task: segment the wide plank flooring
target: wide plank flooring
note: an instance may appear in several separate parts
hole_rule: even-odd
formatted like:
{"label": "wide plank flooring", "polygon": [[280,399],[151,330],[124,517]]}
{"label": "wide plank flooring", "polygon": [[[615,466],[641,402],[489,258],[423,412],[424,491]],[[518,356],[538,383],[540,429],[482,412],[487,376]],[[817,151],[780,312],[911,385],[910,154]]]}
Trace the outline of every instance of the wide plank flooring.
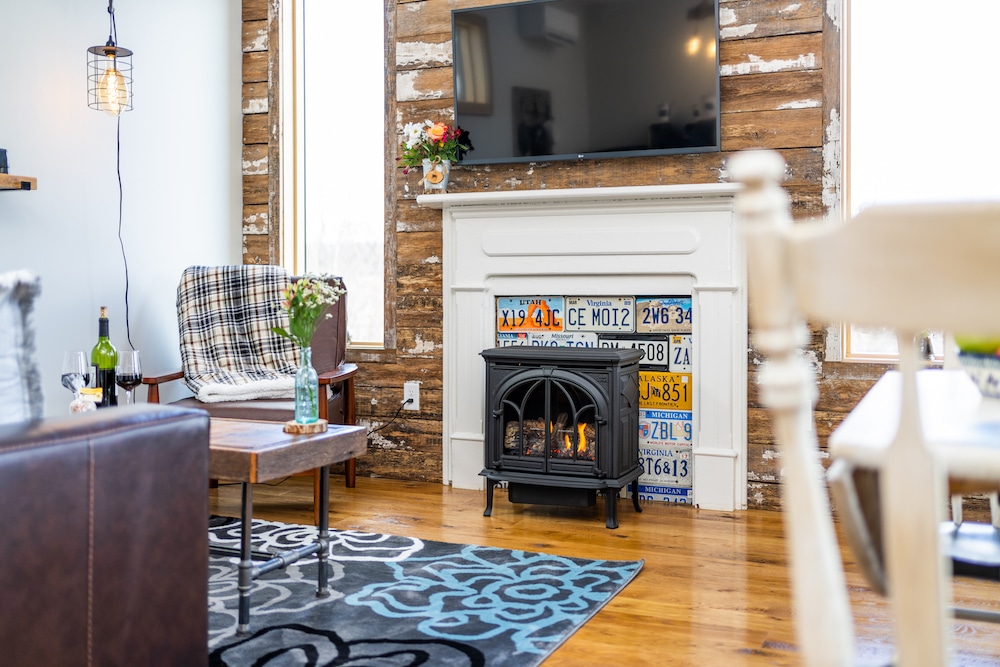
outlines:
{"label": "wide plank flooring", "polygon": [[[718,512],[658,503],[645,503],[641,515],[633,511],[631,501],[619,501],[619,529],[605,529],[603,498],[591,509],[512,504],[500,489],[496,493],[493,516],[484,518],[485,492],[454,489],[438,484],[358,477],[356,489],[345,489],[342,476],[331,478],[330,524],[334,528],[412,536],[424,539],[531,550],[591,558],[646,560],[638,577],[546,661],[545,667],[599,665],[607,666],[676,665],[721,666],[800,665],[793,625],[780,513],[768,511]],[[888,606],[884,599],[868,590],[848,553],[844,552],[858,639],[858,654],[862,664],[883,665],[891,663],[893,651]],[[255,517],[294,523],[312,523],[312,477],[292,477],[282,482],[254,486]],[[1000,665],[1000,625],[955,620],[954,664],[971,666]],[[956,580],[955,597],[960,605],[1000,610],[1000,583]],[[240,486],[224,484],[212,492],[212,513],[239,516]]]}

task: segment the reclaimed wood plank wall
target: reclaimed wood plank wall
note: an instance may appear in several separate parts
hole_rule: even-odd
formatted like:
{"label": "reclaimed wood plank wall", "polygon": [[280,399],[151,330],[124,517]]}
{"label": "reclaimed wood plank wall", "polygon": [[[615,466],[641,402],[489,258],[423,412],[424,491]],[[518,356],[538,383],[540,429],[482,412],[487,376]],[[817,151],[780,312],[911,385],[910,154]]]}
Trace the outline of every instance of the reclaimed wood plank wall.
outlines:
{"label": "reclaimed wood plank wall", "polygon": [[[726,182],[725,159],[734,151],[765,146],[779,151],[788,163],[786,183],[796,219],[840,212],[840,0],[722,0],[720,7],[720,43],[722,153],[570,162],[464,166],[453,167],[449,192]],[[351,359],[359,364],[357,413],[360,422],[380,430],[369,437],[369,453],[359,461],[359,474],[430,481],[442,480],[442,237],[440,212],[415,205],[419,175],[393,169],[394,185],[389,188],[390,232],[386,257],[395,290],[395,345],[382,352],[351,351]],[[277,46],[275,20],[281,0],[244,0],[244,261],[280,262],[276,208],[276,84]],[[453,122],[450,30],[452,9],[498,4],[509,0],[384,0],[387,10],[386,74],[390,169],[395,167],[391,152],[403,123],[426,118]],[[822,443],[886,367],[826,361],[826,325],[815,325],[809,355],[821,380],[817,428]],[[748,440],[749,507],[779,509],[781,463],[756,392],[757,354],[750,349]],[[421,411],[393,419],[406,380],[421,381]]]}

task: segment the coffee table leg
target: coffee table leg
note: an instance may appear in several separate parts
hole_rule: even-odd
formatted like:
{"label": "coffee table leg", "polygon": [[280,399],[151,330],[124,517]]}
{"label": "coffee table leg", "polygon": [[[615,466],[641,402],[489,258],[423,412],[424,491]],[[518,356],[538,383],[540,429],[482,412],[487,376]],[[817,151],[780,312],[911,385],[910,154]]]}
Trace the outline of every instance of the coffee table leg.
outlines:
{"label": "coffee table leg", "polygon": [[250,594],[253,582],[251,551],[252,497],[252,484],[243,481],[242,485],[241,530],[241,553],[238,568],[238,584],[239,598],[237,635],[244,635],[249,633],[249,610]]}
{"label": "coffee table leg", "polygon": [[318,558],[318,566],[317,597],[329,597],[327,565],[329,550],[329,466],[324,466],[319,469],[320,481],[320,508],[318,545],[319,543]]}

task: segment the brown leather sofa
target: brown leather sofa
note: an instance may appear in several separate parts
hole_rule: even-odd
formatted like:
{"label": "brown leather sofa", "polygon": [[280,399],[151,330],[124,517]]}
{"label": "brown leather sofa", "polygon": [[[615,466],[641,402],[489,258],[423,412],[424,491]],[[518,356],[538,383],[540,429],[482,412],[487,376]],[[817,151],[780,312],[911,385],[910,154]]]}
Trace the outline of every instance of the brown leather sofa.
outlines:
{"label": "brown leather sofa", "polygon": [[207,662],[208,480],[209,417],[203,411],[152,405],[134,405],[57,418],[0,425],[0,645],[0,664],[12,666],[125,665],[194,666]]}

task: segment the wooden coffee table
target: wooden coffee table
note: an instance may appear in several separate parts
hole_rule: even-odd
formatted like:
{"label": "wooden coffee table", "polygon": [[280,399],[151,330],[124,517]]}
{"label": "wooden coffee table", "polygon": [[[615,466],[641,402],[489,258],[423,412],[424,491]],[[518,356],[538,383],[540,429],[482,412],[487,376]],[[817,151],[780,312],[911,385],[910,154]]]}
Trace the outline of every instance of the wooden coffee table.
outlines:
{"label": "wooden coffee table", "polygon": [[213,555],[239,555],[238,575],[239,609],[237,634],[249,634],[249,598],[253,580],[265,573],[282,568],[312,554],[318,554],[317,597],[329,596],[326,562],[329,542],[328,509],[319,512],[318,533],[315,541],[278,554],[267,554],[268,559],[255,566],[251,548],[252,484],[277,479],[313,469],[320,468],[320,508],[329,508],[329,465],[365,454],[367,446],[366,428],[358,426],[329,425],[324,433],[291,435],[284,432],[282,423],[212,418],[210,422],[209,476],[213,479],[223,479],[242,482],[241,548],[211,547]]}

